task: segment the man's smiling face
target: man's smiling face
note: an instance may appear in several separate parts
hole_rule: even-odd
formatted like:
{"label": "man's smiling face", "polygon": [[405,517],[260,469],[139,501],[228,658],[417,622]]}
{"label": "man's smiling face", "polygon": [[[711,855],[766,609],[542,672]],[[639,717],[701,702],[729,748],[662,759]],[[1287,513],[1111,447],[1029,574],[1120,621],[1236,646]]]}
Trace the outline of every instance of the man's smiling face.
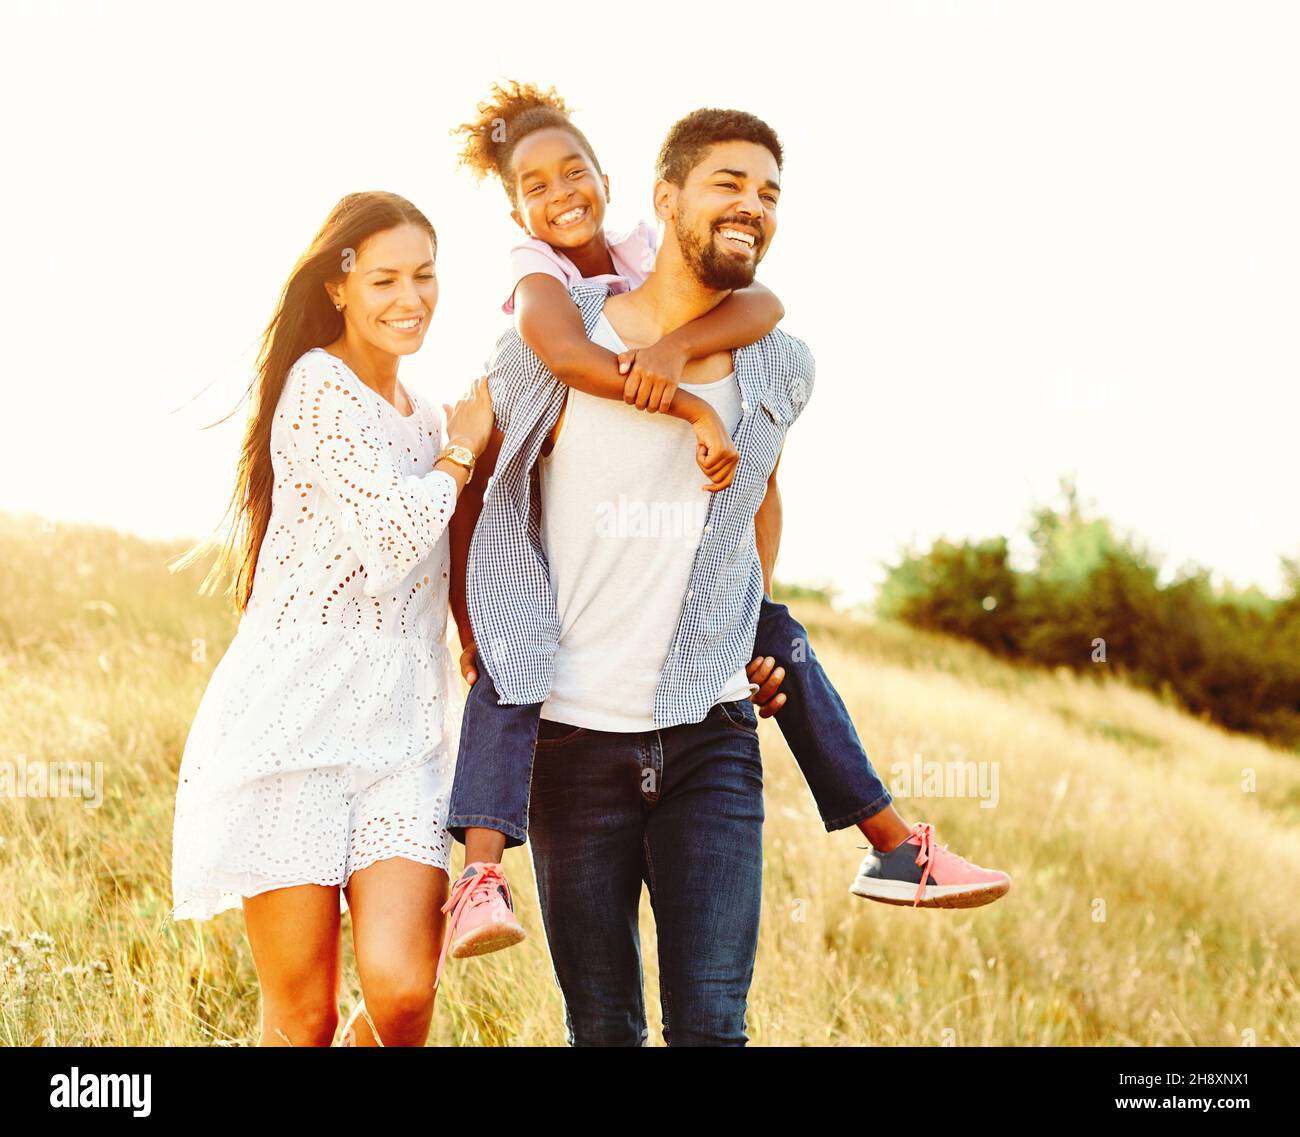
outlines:
{"label": "man's smiling face", "polygon": [[676,195],[674,230],[687,266],[705,287],[720,291],[742,288],[752,283],[757,268],[776,232],[780,173],[775,156],[763,145],[745,141],[728,141],[712,145],[691,170]]}

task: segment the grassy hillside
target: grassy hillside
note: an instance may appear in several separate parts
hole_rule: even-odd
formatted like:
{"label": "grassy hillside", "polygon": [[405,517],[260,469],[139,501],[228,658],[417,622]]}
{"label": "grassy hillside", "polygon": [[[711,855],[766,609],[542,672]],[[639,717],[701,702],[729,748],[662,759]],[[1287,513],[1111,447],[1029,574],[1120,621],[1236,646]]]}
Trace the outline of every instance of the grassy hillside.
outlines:
{"label": "grassy hillside", "polygon": [[[957,796],[899,803],[907,817],[930,819],[956,851],[1011,872],[1016,882],[1007,899],[980,911],[923,912],[870,904],[846,893],[860,853],[856,832],[827,835],[775,724],[762,724],[767,790],[764,921],[749,1021],[755,1044],[1300,1044],[1300,904],[1300,766],[1293,755],[1208,726],[1110,680],[1016,669],[965,645],[891,626],[854,623],[813,602],[795,602],[884,776],[919,753],[925,760],[997,763],[997,806]],[[0,1043],[243,1044],[257,1036],[256,980],[237,911],[206,924],[167,925],[172,807],[176,771],[193,711],[235,625],[223,602],[196,597],[197,575],[170,577],[161,567],[172,549],[98,530],[0,516],[0,761],[103,762],[103,805],[92,810],[75,800],[0,799]],[[560,999],[549,969],[526,853],[507,855],[531,938],[522,948],[453,966],[440,994],[431,1041],[440,1044],[562,1043]],[[647,903],[644,936],[649,1002],[657,1025],[655,956]],[[358,994],[349,961],[342,1004],[345,1015]]]}

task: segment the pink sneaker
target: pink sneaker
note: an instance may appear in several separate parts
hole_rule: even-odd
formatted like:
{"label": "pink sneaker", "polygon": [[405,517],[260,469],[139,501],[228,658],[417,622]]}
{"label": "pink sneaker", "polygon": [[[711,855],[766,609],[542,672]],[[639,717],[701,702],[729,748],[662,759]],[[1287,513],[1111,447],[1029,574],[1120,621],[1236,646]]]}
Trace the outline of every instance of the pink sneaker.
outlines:
{"label": "pink sneaker", "polygon": [[466,866],[462,875],[452,886],[448,900],[441,910],[445,913],[450,912],[435,980],[435,988],[440,980],[447,955],[460,958],[484,954],[519,943],[526,938],[526,933],[514,914],[509,885],[498,863],[474,862]]}
{"label": "pink sneaker", "polygon": [[975,865],[933,842],[933,826],[928,823],[917,823],[908,838],[888,854],[873,850],[864,858],[850,891],[856,895],[884,903],[917,907],[956,908],[976,907],[991,903],[1007,893],[1011,885],[1009,874]]}

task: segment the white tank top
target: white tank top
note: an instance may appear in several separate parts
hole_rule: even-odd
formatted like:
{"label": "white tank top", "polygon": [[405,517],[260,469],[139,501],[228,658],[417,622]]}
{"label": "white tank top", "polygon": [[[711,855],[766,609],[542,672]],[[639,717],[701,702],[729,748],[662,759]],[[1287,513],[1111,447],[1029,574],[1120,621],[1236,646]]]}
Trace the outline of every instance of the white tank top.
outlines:
{"label": "white tank top", "polygon": [[[690,425],[675,417],[638,411],[623,403],[570,389],[560,432],[552,453],[539,460],[543,538],[561,626],[551,693],[542,706],[541,717],[592,729],[626,732],[653,730],[654,694],[676,630],[709,505],[706,478],[695,461],[695,434]],[[683,384],[681,388],[710,402],[732,434],[741,419],[741,396],[734,373],[709,384]],[[602,313],[590,339],[617,353],[627,349]],[[751,689],[742,665],[715,702],[747,698]]]}

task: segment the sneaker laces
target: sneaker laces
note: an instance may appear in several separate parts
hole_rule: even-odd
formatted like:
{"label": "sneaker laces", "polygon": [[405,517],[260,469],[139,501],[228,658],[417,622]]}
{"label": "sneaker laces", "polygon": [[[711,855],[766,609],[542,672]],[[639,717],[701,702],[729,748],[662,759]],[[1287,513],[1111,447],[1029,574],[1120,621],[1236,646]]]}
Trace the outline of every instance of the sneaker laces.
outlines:
{"label": "sneaker laces", "polygon": [[947,845],[936,846],[934,842],[934,829],[931,823],[921,822],[914,825],[911,836],[918,838],[919,847],[915,863],[924,867],[920,883],[914,901],[914,907],[918,905],[924,894],[926,884],[938,853],[942,853],[966,864],[965,859],[949,851]]}
{"label": "sneaker laces", "polygon": [[980,868],[966,858],[950,850],[947,844],[940,846],[935,844],[933,824],[922,822],[914,826],[911,835],[918,839],[919,847],[915,863],[925,866],[913,906],[917,905],[922,897],[931,870],[940,852],[946,858],[972,869]]}
{"label": "sneaker laces", "polygon": [[475,903],[490,901],[497,893],[497,886],[503,887],[508,899],[509,887],[498,864],[481,864],[473,875],[462,875],[452,886],[448,899],[441,910],[444,914],[449,913],[433,987],[437,989],[445,964],[448,951],[464,909]]}

